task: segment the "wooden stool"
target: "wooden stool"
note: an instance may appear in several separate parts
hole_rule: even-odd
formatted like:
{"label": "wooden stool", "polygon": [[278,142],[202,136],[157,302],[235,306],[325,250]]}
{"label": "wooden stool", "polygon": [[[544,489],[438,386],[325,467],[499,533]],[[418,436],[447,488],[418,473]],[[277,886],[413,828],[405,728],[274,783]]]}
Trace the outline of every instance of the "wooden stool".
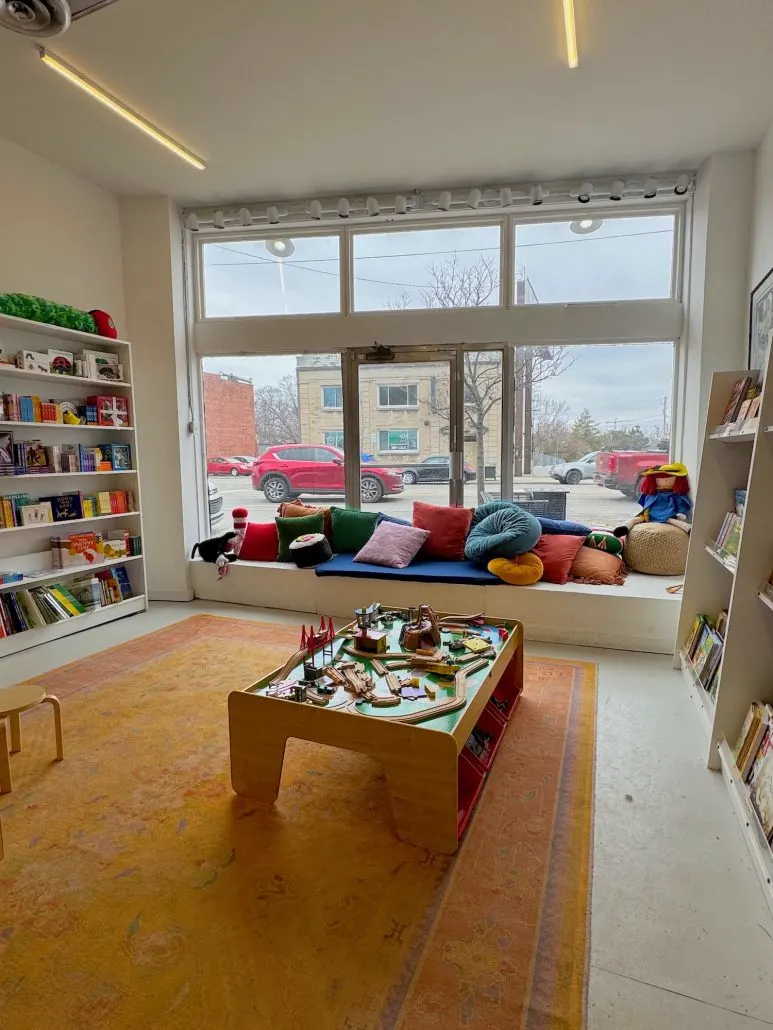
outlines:
{"label": "wooden stool", "polygon": [[[60,706],[58,698],[47,694],[44,688],[30,683],[0,688],[0,794],[10,792],[12,788],[9,754],[18,753],[21,749],[21,730],[20,717],[21,713],[32,709],[43,703],[48,703],[53,707],[57,752],[57,760],[60,761],[64,758]],[[10,724],[10,748],[7,728]]]}

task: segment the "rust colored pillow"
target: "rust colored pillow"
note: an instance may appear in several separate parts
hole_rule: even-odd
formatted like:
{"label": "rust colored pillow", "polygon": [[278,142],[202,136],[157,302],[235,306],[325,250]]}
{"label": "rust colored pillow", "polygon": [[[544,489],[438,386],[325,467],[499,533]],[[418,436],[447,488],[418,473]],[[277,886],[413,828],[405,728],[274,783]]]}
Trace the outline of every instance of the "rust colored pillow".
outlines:
{"label": "rust colored pillow", "polygon": [[559,584],[565,584],[568,580],[573,563],[578,552],[583,545],[585,537],[579,536],[544,534],[533,548],[533,553],[539,557],[543,564],[543,581]]}
{"label": "rust colored pillow", "polygon": [[627,570],[622,560],[618,556],[587,546],[580,546],[571,568],[571,579],[598,585],[623,585],[627,574]]}
{"label": "rust colored pillow", "polygon": [[329,507],[317,507],[306,504],[300,501],[283,502],[279,507],[277,513],[280,517],[287,518],[303,517],[314,514],[322,513],[324,520],[324,534],[330,541],[331,537],[331,513]]}
{"label": "rust colored pillow", "polygon": [[473,510],[462,507],[439,506],[415,501],[413,507],[413,526],[429,531],[429,537],[420,552],[422,556],[448,560],[464,560],[465,556],[464,551],[466,539],[472,523]]}

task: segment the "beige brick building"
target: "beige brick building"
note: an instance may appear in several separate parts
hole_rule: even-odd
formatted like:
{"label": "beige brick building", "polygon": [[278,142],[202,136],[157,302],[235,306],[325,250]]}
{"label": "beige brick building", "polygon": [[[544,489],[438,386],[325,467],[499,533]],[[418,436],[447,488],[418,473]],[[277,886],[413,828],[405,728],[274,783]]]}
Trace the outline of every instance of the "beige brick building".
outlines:
{"label": "beige brick building", "polygon": [[[360,432],[361,452],[372,456],[374,461],[395,465],[414,463],[431,456],[448,454],[448,406],[449,386],[447,364],[426,362],[418,364],[387,364],[362,366],[360,370]],[[341,367],[338,355],[306,355],[297,357],[297,371],[301,443],[323,443],[343,448],[343,421]],[[486,416],[484,439],[485,464],[499,472],[501,445],[501,395],[497,386],[497,402]],[[465,458],[474,467],[476,463],[476,437],[469,424],[465,428]]]}

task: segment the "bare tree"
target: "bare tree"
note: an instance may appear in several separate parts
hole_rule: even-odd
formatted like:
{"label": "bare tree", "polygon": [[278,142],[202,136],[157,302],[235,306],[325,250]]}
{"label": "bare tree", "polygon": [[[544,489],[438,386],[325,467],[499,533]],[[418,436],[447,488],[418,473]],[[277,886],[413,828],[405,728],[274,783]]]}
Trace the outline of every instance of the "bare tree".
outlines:
{"label": "bare tree", "polygon": [[540,396],[534,402],[532,440],[534,452],[561,458],[565,460],[570,457],[569,449],[570,443],[569,407],[567,403],[553,398]]}
{"label": "bare tree", "polygon": [[301,442],[300,413],[296,378],[288,373],[273,385],[256,386],[254,390],[257,439],[260,445]]}

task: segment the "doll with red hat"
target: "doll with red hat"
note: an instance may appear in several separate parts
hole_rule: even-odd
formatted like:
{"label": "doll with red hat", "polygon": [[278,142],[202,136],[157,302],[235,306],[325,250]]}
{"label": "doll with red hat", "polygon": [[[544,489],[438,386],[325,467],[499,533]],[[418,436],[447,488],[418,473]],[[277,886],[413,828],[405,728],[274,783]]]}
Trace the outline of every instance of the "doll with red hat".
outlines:
{"label": "doll with red hat", "polygon": [[634,525],[646,522],[674,525],[689,534],[692,505],[688,475],[686,467],[680,463],[675,462],[648,469],[642,482],[639,503],[641,511],[625,524],[614,529],[614,536],[624,537]]}

